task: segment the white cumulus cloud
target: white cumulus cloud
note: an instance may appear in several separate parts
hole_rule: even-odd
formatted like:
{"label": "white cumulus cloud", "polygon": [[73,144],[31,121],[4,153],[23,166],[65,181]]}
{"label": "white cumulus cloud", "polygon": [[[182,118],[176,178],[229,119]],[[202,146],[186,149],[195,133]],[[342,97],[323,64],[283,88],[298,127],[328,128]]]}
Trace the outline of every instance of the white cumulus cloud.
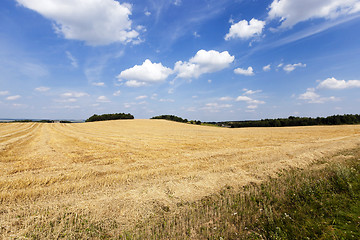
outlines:
{"label": "white cumulus cloud", "polygon": [[360,88],[360,80],[347,80],[349,81],[342,80],[338,80],[332,77],[333,78],[327,78],[327,79],[320,82],[317,88],[330,89],[339,89],[356,88]]}
{"label": "white cumulus cloud", "polygon": [[117,77],[120,81],[127,80],[125,84],[130,87],[138,87],[147,85],[153,83],[157,83],[165,81],[168,76],[173,73],[172,69],[165,67],[160,63],[153,63],[147,58],[142,65],[136,65],[133,67],[125,70],[120,73]]}
{"label": "white cumulus cloud", "polygon": [[213,50],[208,51],[204,50],[199,50],[194,57],[193,57],[187,62],[178,61],[175,64],[174,70],[177,74],[177,78],[198,78],[201,74],[216,72],[224,69],[228,67],[234,61],[235,57],[230,55],[227,51],[220,52]]}
{"label": "white cumulus cloud", "polygon": [[360,0],[274,0],[269,7],[269,11],[268,15],[269,19],[275,19],[279,18],[281,23],[281,28],[288,28],[293,26],[300,22],[318,18],[333,19],[338,17],[342,15],[352,14],[360,11]]}
{"label": "white cumulus cloud", "polygon": [[63,97],[76,98],[78,98],[88,96],[90,95],[84,92],[67,92],[60,95]]}
{"label": "white cumulus cloud", "polygon": [[140,87],[148,85],[144,82],[139,82],[135,80],[128,80],[130,81],[126,81],[125,84],[126,86],[131,87]]}
{"label": "white cumulus cloud", "polygon": [[22,97],[19,95],[15,95],[13,96],[9,96],[5,99],[11,101],[16,100]]}
{"label": "white cumulus cloud", "polygon": [[265,102],[263,101],[253,99],[247,96],[238,96],[236,99],[236,101],[242,101],[246,102],[250,104],[265,104]]}
{"label": "white cumulus cloud", "polygon": [[149,96],[143,95],[141,96],[139,96],[134,99],[138,100],[142,100],[147,98]]}
{"label": "white cumulus cloud", "polygon": [[175,63],[174,71],[177,72],[177,77],[180,78],[198,78],[202,73],[203,75],[203,71],[200,71],[200,67],[198,64],[194,64],[194,63],[178,61],[178,62]]}
{"label": "white cumulus cloud", "polygon": [[114,91],[113,96],[120,96],[121,95],[121,91],[119,90],[115,92]]}
{"label": "white cumulus cloud", "polygon": [[240,68],[236,68],[234,71],[234,73],[243,75],[248,76],[253,76],[254,74],[253,69],[251,66],[246,69]]}
{"label": "white cumulus cloud", "polygon": [[255,90],[243,89],[244,93],[242,94],[247,95],[251,95],[262,92],[262,90],[257,90],[253,91]]}
{"label": "white cumulus cloud", "polygon": [[257,109],[258,107],[258,105],[250,105],[246,107],[249,109]]}
{"label": "white cumulus cloud", "polygon": [[338,101],[339,99],[333,96],[329,97],[322,97],[318,94],[314,91],[316,91],[315,88],[308,88],[307,91],[299,96],[298,99],[303,100],[305,100],[309,103],[323,103],[331,101]]}
{"label": "white cumulus cloud", "polygon": [[55,32],[62,35],[67,39],[84,41],[90,45],[105,45],[116,42],[120,42],[125,43],[133,41],[138,41],[137,37],[140,34],[131,27],[132,23],[129,17],[132,13],[131,5],[126,3],[121,4],[120,2],[113,0],[27,0],[16,0],[20,5],[30,9],[53,21],[53,25]]}
{"label": "white cumulus cloud", "polygon": [[253,18],[249,22],[246,20],[239,21],[238,23],[233,24],[230,28],[229,33],[225,35],[225,40],[228,40],[236,38],[247,39],[257,36],[261,35],[262,32],[265,26],[265,21],[261,21]]}
{"label": "white cumulus cloud", "polygon": [[254,99],[247,96],[245,96],[241,95],[243,96],[238,96],[236,99],[237,102],[246,102],[248,104],[247,108],[253,110],[257,108],[259,104],[265,104],[265,102],[263,101]]}
{"label": "white cumulus cloud", "polygon": [[296,68],[301,67],[306,67],[306,64],[300,63],[296,63],[298,64],[288,64],[284,66],[283,70],[289,73],[290,72],[294,71]]}
{"label": "white cumulus cloud", "polygon": [[222,97],[218,99],[221,101],[231,101],[234,99],[232,97],[226,96],[227,97]]}
{"label": "white cumulus cloud", "polygon": [[271,70],[271,65],[270,64],[263,67],[263,71],[265,71],[266,72]]}
{"label": "white cumulus cloud", "polygon": [[99,96],[96,101],[99,102],[105,103],[110,102],[112,102],[105,96]]}
{"label": "white cumulus cloud", "polygon": [[41,92],[45,92],[51,90],[49,89],[51,88],[42,86],[40,87],[35,88],[35,91]]}
{"label": "white cumulus cloud", "polygon": [[4,96],[9,94],[9,91],[0,91],[0,96]]}

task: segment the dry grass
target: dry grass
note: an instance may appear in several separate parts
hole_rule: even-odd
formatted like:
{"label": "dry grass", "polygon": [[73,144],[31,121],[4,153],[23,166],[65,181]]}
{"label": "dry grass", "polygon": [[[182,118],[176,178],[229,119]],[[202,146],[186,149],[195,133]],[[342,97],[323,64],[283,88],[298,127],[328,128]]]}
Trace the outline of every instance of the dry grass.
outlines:
{"label": "dry grass", "polygon": [[0,238],[13,238],[25,235],[39,228],[48,228],[43,237],[73,236],[70,221],[80,224],[91,230],[91,222],[105,222],[111,230],[110,234],[115,234],[160,210],[176,210],[178,204],[185,201],[195,201],[218,191],[226,185],[236,188],[251,182],[258,182],[284,168],[293,167],[304,167],[323,157],[330,156],[342,150],[356,147],[360,142],[360,126],[327,126],[276,128],[229,129],[190,125],[159,120],[122,120],[116,121],[74,124],[6,123],[0,123]]}

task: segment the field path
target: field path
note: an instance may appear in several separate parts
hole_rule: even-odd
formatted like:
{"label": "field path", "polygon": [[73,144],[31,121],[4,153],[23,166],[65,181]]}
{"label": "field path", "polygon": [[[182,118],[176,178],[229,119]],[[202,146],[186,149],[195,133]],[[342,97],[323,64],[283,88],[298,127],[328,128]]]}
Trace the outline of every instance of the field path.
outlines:
{"label": "field path", "polygon": [[[191,125],[160,120],[123,120],[117,121],[71,124],[27,123],[0,123],[0,223],[9,234],[32,227],[34,223],[30,220],[37,214],[42,216],[45,208],[49,218],[65,210],[85,213],[95,220],[113,219],[126,225],[148,216],[164,205],[174,210],[177,204],[183,201],[194,201],[218,191],[226,185],[237,186],[260,181],[282,169],[292,167],[306,167],[314,161],[331,156],[347,149],[358,147],[360,143],[360,126],[323,126],[305,127],[232,129]],[[19,215],[27,219],[17,225]]]}

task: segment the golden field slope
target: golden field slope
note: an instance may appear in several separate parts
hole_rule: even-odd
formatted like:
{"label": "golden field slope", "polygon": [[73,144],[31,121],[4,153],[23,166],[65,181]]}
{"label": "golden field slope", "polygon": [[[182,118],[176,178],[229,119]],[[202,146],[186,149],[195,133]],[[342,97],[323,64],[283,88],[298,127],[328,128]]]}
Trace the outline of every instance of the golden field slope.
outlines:
{"label": "golden field slope", "polygon": [[90,220],[99,221],[110,219],[125,227],[141,219],[149,216],[162,205],[176,210],[176,204],[185,201],[194,201],[218,191],[226,185],[240,186],[250,182],[260,181],[284,168],[293,167],[304,167],[316,160],[333,155],[342,150],[357,147],[360,142],[360,126],[319,126],[307,127],[230,129],[192,125],[161,120],[121,120],[115,121],[73,124],[21,123],[0,123],[0,237],[9,238],[23,235],[39,223],[49,221],[66,210],[88,216]]}

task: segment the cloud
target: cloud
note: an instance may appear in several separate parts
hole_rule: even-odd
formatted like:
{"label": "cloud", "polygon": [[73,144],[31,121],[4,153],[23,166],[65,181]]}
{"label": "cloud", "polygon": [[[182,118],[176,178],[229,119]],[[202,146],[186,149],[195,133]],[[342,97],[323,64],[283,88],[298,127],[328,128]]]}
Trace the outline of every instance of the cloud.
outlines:
{"label": "cloud", "polygon": [[146,16],[150,16],[151,14],[152,13],[147,10],[145,10],[144,13]]}
{"label": "cloud", "polygon": [[271,70],[271,65],[270,64],[263,67],[263,71],[265,71],[266,72]]}
{"label": "cloud", "polygon": [[133,103],[124,103],[124,108],[128,108],[132,107]]}
{"label": "cloud", "polygon": [[236,101],[242,101],[246,102],[250,104],[264,104],[265,102],[263,101],[255,100],[247,96],[238,96],[236,99]]}
{"label": "cloud", "polygon": [[229,33],[225,35],[225,40],[236,39],[234,38],[248,39],[257,36],[259,36],[262,32],[265,26],[265,21],[261,21],[253,18],[249,22],[246,20],[239,21],[238,23],[234,24],[230,27]]}
{"label": "cloud", "polygon": [[330,19],[334,19],[340,16],[345,15],[352,14],[360,11],[360,0],[274,0],[269,7],[269,11],[268,16],[269,19],[278,19],[279,17],[281,23],[280,28],[290,28],[300,22],[306,21],[312,19],[321,18]]}
{"label": "cloud", "polygon": [[92,85],[97,86],[101,86],[99,87],[105,86],[105,83],[103,82],[93,82]]}
{"label": "cloud", "polygon": [[51,90],[49,89],[51,88],[42,86],[40,87],[35,88],[35,91],[41,92],[45,92]]}
{"label": "cloud", "polygon": [[314,101],[315,100],[320,98],[320,94],[319,96],[316,92],[315,94],[315,89],[313,88],[308,88],[307,91],[299,96],[299,99],[306,100]]}
{"label": "cloud", "polygon": [[99,102],[103,103],[112,102],[105,96],[99,96],[96,101]]}
{"label": "cloud", "polygon": [[117,1],[111,0],[74,0],[70,1],[58,0],[15,0],[22,6],[28,8],[37,12],[43,16],[53,21],[53,25],[55,32],[62,35],[67,39],[84,41],[88,44],[93,46],[110,44],[116,42],[126,43],[136,41],[139,34],[137,31],[133,30],[131,26],[132,22],[129,17],[132,13],[131,5],[126,3],[122,4]]}
{"label": "cloud", "polygon": [[178,61],[179,62],[176,62],[174,69],[175,72],[177,72],[177,77],[180,78],[198,78],[201,74],[205,73],[204,72],[200,70],[200,66],[198,64],[194,64],[194,63]]}
{"label": "cloud", "polygon": [[120,96],[121,95],[121,91],[119,90],[115,92],[114,91],[113,96]]}
{"label": "cloud", "polygon": [[258,105],[248,105],[247,108],[250,109],[257,109],[258,107]]}
{"label": "cloud", "polygon": [[104,70],[106,67],[109,60],[111,56],[109,55],[105,55],[92,60],[88,61],[87,65],[84,69],[84,73],[90,85],[91,84],[102,82],[102,79],[104,79],[103,74]]}
{"label": "cloud", "polygon": [[306,64],[298,63],[296,64],[288,64],[285,66],[284,66],[283,70],[289,73],[290,72],[294,71],[297,67],[306,67]]}
{"label": "cloud", "polygon": [[318,94],[314,91],[316,91],[315,88],[308,88],[307,91],[299,96],[298,99],[302,100],[306,100],[309,103],[323,103],[331,101],[338,101],[339,99],[333,96],[326,98],[327,97],[322,97]]}
{"label": "cloud", "polygon": [[74,68],[78,68],[78,63],[76,58],[68,51],[66,51],[66,54],[68,58],[71,62],[71,64]]}
{"label": "cloud", "polygon": [[342,90],[340,89],[355,88],[360,88],[360,80],[347,80],[349,81],[342,80],[338,80],[332,77],[333,78],[328,78],[325,80],[321,81],[317,87],[317,88],[322,89],[337,89]]}
{"label": "cloud", "polygon": [[211,112],[219,112],[221,110],[230,108],[234,105],[228,104],[224,104],[212,103],[208,103],[204,105],[206,106],[201,109]]}
{"label": "cloud", "polygon": [[326,21],[320,24],[315,24],[305,28],[303,30],[297,31],[283,38],[278,39],[268,44],[264,44],[259,48],[257,49],[266,49],[273,48],[285,45],[309,37],[327,30],[331,28],[345,23],[353,20],[359,18],[359,14],[353,14],[355,15],[350,15],[342,17],[332,21]]}
{"label": "cloud", "polygon": [[246,69],[240,68],[236,68],[234,71],[234,73],[243,75],[248,76],[253,76],[254,74],[253,69],[251,66]]}
{"label": "cloud", "polygon": [[9,91],[0,91],[0,96],[4,96],[10,94]]}
{"label": "cloud", "polygon": [[12,106],[17,108],[21,107],[25,107],[28,105],[15,103],[13,104],[12,105]]}
{"label": "cloud", "polygon": [[175,102],[175,100],[171,99],[159,99],[160,102]]}
{"label": "cloud", "polygon": [[124,79],[128,81],[124,85],[131,87],[138,87],[147,85],[153,83],[157,83],[165,81],[168,76],[173,73],[172,69],[165,67],[160,63],[153,63],[147,58],[142,65],[136,65],[133,67],[125,70],[120,73],[117,77],[121,82]]}
{"label": "cloud", "polygon": [[130,80],[126,82],[125,81],[125,85],[129,87],[140,87],[148,85],[144,82],[139,82],[135,80]]}
{"label": "cloud", "polygon": [[15,95],[13,96],[9,96],[5,99],[11,101],[16,100],[22,97],[19,95]]}
{"label": "cloud", "polygon": [[208,73],[216,72],[224,69],[228,67],[234,61],[235,57],[230,55],[227,51],[220,52],[213,50],[208,51],[204,50],[199,50],[194,57],[193,57],[187,62],[178,61],[175,64],[174,70],[177,74],[176,78],[197,78],[203,74]]}
{"label": "cloud", "polygon": [[323,89],[340,90],[352,88],[360,88],[360,80],[338,80],[333,77],[332,78],[328,78],[320,82],[316,88],[308,88],[306,92],[304,93],[299,95],[298,99],[302,100],[306,100],[309,103],[323,103],[331,101],[339,101],[340,99],[333,96],[329,97],[321,97],[316,91],[319,89]]}
{"label": "cloud", "polygon": [[139,100],[140,100],[148,98],[148,96],[144,95],[140,96],[139,96],[134,99]]}
{"label": "cloud", "polygon": [[256,100],[247,96],[245,96],[241,95],[243,96],[238,96],[236,99],[237,102],[246,102],[248,104],[247,108],[253,110],[257,108],[259,104],[265,104],[265,102],[260,100]]}
{"label": "cloud", "polygon": [[231,97],[225,96],[227,97],[222,97],[218,100],[223,101],[231,101],[234,99]]}
{"label": "cloud", "polygon": [[74,98],[68,98],[66,99],[58,99],[54,100],[55,102],[62,103],[72,103],[77,102],[78,99]]}
{"label": "cloud", "polygon": [[195,38],[199,38],[201,36],[196,32],[194,32],[193,35]]}
{"label": "cloud", "polygon": [[174,5],[179,6],[182,4],[182,0],[174,0]]}
{"label": "cloud", "polygon": [[60,95],[63,97],[78,98],[88,96],[90,95],[84,92],[67,92]]}
{"label": "cloud", "polygon": [[69,109],[79,109],[82,107],[78,106],[71,105],[68,105],[64,106],[60,106],[60,108]]}
{"label": "cloud", "polygon": [[258,90],[252,91],[254,90],[243,89],[243,91],[246,91],[242,94],[246,95],[250,95],[262,92],[262,90]]}
{"label": "cloud", "polygon": [[238,96],[236,99],[236,101],[244,101],[249,102],[253,100],[249,97],[247,96],[246,96]]}

